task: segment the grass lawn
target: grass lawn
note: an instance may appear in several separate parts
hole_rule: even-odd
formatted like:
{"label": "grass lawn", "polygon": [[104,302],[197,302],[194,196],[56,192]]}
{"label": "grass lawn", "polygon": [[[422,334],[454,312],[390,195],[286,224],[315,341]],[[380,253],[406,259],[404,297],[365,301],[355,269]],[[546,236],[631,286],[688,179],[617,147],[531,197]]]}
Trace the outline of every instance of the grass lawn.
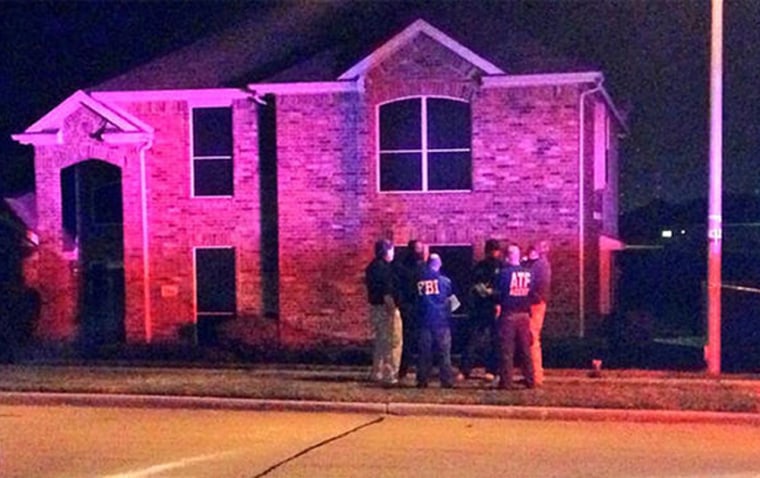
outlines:
{"label": "grass lawn", "polygon": [[250,398],[387,403],[394,402],[604,408],[694,410],[760,413],[760,381],[755,377],[743,377],[749,380],[710,380],[699,374],[689,373],[634,371],[605,371],[603,378],[591,379],[579,370],[551,370],[545,386],[535,390],[501,391],[489,389],[483,381],[471,380],[460,383],[455,389],[441,390],[433,382],[430,389],[417,390],[410,381],[405,387],[386,390],[366,381],[367,369],[358,367],[281,367],[271,366],[248,368],[156,368],[69,366],[9,366],[0,366],[0,391],[142,394]]}

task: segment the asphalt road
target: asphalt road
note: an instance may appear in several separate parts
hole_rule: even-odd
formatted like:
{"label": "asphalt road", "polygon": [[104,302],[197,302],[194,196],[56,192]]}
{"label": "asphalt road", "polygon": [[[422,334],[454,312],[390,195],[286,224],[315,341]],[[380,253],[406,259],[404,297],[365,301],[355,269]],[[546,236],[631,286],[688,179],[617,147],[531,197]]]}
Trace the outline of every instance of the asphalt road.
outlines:
{"label": "asphalt road", "polygon": [[27,406],[0,406],[0,477],[67,477],[132,478],[163,477],[385,477],[501,477],[505,476],[650,477],[753,477],[760,476],[760,427],[740,425],[530,421],[467,418],[370,416],[355,414],[305,413]]}

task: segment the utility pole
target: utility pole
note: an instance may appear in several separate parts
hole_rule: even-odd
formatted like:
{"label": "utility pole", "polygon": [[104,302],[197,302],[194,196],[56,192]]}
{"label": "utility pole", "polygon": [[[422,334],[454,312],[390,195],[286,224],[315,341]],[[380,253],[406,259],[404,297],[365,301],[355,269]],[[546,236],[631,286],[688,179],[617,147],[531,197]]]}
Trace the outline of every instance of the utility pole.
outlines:
{"label": "utility pole", "polygon": [[722,93],[723,19],[723,0],[712,0],[711,29],[710,95],[709,191],[708,218],[708,275],[707,279],[708,305],[707,344],[705,348],[705,357],[708,375],[719,375],[721,371],[721,265],[722,243]]}

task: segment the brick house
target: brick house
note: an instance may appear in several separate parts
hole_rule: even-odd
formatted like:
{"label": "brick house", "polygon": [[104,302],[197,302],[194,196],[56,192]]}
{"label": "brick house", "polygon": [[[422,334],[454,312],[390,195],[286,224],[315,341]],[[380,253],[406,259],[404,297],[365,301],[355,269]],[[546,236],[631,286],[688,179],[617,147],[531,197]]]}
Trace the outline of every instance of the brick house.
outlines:
{"label": "brick house", "polygon": [[399,246],[416,237],[444,256],[444,266],[463,292],[472,261],[480,258],[485,240],[494,237],[526,244],[545,237],[553,242],[554,296],[547,313],[546,334],[558,336],[591,334],[614,308],[614,251],[620,248],[617,231],[618,162],[617,141],[625,125],[603,85],[603,73],[593,70],[521,70],[497,52],[475,50],[424,20],[418,20],[337,71],[330,52],[316,54],[234,88],[231,78],[207,79],[199,68],[196,76],[165,73],[189,56],[176,56],[139,68],[91,90],[76,92],[14,139],[35,146],[38,252],[28,265],[44,300],[36,334],[42,339],[142,343],[229,339],[252,343],[273,340],[295,346],[321,342],[358,342],[368,338],[363,272],[376,238],[389,237]]}

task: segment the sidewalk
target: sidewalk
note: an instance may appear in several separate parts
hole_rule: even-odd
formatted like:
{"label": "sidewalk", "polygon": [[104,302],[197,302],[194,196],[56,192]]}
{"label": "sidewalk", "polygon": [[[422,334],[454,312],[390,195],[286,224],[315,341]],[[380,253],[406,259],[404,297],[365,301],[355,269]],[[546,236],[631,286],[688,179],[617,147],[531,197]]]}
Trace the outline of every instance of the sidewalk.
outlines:
{"label": "sidewalk", "polygon": [[402,388],[383,389],[366,380],[368,369],[363,367],[300,366],[267,365],[215,368],[175,368],[92,366],[17,365],[0,367],[0,403],[120,406],[229,408],[268,410],[294,410],[379,413],[395,415],[424,414],[536,419],[668,421],[727,421],[760,424],[760,380],[755,376],[730,376],[717,379],[693,373],[651,372],[631,370],[604,371],[601,378],[590,378],[583,370],[548,370],[544,387],[533,390],[500,391],[492,389],[482,380],[474,379],[459,383],[453,390],[440,389],[434,382],[429,389],[417,390],[409,378]]}

